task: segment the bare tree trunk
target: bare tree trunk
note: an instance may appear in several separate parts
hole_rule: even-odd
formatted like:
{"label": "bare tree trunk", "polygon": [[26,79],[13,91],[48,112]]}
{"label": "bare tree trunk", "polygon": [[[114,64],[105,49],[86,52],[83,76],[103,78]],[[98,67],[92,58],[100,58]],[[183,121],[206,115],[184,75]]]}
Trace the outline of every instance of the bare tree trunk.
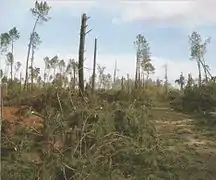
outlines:
{"label": "bare tree trunk", "polygon": [[[140,63],[139,52],[138,53],[137,51],[137,55],[136,68],[135,83],[135,87],[136,89],[140,87],[140,81],[141,77],[140,76]],[[139,51],[139,47],[138,46],[138,51]]]}
{"label": "bare tree trunk", "polygon": [[31,49],[33,37],[33,35],[35,31],[36,26],[40,17],[41,16],[38,16],[35,22],[32,32],[30,36],[30,41],[29,42],[27,54],[26,65],[25,76],[24,89],[28,88],[27,87],[28,79],[28,73],[29,59]]}
{"label": "bare tree trunk", "polygon": [[33,83],[34,77],[33,72],[33,68],[34,54],[34,49],[32,46],[32,50],[31,63],[31,90],[33,90]]}
{"label": "bare tree trunk", "polygon": [[202,82],[201,68],[200,61],[197,61],[198,71],[199,75],[198,76],[198,80],[199,88],[201,86]]}
{"label": "bare tree trunk", "polygon": [[122,75],[121,82],[121,88],[123,92],[124,90],[124,77]]}
{"label": "bare tree trunk", "polygon": [[82,96],[84,93],[84,72],[83,68],[84,64],[84,53],[85,41],[85,37],[88,32],[86,33],[87,22],[88,18],[86,14],[84,13],[82,16],[81,23],[80,36],[79,53],[79,61],[78,66],[79,82],[79,94]]}
{"label": "bare tree trunk", "polygon": [[95,85],[96,71],[96,62],[97,48],[97,38],[95,38],[94,53],[93,69],[92,80],[92,95],[94,93],[95,89]]}
{"label": "bare tree trunk", "polygon": [[149,75],[150,75],[148,71],[147,73],[146,80],[146,84],[145,88],[147,89],[148,87],[149,79]]}
{"label": "bare tree trunk", "polygon": [[168,81],[167,68],[167,64],[165,64],[164,68],[165,66],[165,94],[169,93],[168,92]]}
{"label": "bare tree trunk", "polygon": [[2,126],[3,112],[3,101],[2,90],[3,92],[2,80],[4,76],[3,75],[0,79],[0,127],[2,130]]}
{"label": "bare tree trunk", "polygon": [[[73,70],[73,91],[75,89],[76,83],[76,67],[74,65]],[[72,77],[71,78],[72,80]]]}
{"label": "bare tree trunk", "polygon": [[10,66],[11,69],[10,70],[11,82],[13,79],[13,63],[14,61],[13,48],[14,50],[13,45],[13,40],[11,45],[13,46],[11,48],[12,58]]}

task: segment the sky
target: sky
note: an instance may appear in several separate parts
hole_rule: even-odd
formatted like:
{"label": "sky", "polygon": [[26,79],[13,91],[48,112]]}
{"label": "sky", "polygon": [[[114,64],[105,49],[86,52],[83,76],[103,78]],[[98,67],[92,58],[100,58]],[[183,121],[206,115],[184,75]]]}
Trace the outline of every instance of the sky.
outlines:
{"label": "sky", "polygon": [[[36,30],[40,35],[42,42],[36,51],[35,58],[35,65],[43,70],[44,66],[43,58],[46,56],[51,57],[58,55],[60,59],[65,59],[66,63],[71,58],[78,59],[78,50],[81,14],[86,12],[89,17],[87,29],[93,29],[86,37],[85,67],[90,68],[85,70],[86,79],[92,72],[93,51],[94,45],[94,38],[98,39],[97,63],[106,67],[106,72],[113,73],[116,60],[119,69],[118,76],[125,76],[128,72],[133,78],[135,70],[136,54],[136,49],[133,43],[135,41],[136,35],[141,34],[148,40],[150,47],[152,62],[156,69],[152,79],[159,78],[164,80],[164,65],[168,64],[168,78],[171,83],[178,78],[181,72],[186,76],[190,72],[193,76],[197,76],[197,67],[195,61],[190,61],[190,53],[188,36],[194,31],[200,33],[203,39],[210,37],[212,38],[205,56],[207,63],[211,68],[212,74],[216,75],[216,0],[165,0],[153,0],[149,1],[145,0],[140,1],[132,0],[127,0],[123,1],[117,0],[81,0],[77,1],[73,0],[46,0],[51,7],[49,14],[51,18],[48,22],[37,25]],[[30,32],[32,31],[33,26],[35,19],[31,13],[30,8],[34,7],[34,0],[0,0],[0,32],[6,32],[11,28],[16,26],[20,33],[20,39],[15,42],[14,57],[16,61],[20,61],[25,69],[25,64]],[[1,56],[1,68],[5,68],[5,57]]]}

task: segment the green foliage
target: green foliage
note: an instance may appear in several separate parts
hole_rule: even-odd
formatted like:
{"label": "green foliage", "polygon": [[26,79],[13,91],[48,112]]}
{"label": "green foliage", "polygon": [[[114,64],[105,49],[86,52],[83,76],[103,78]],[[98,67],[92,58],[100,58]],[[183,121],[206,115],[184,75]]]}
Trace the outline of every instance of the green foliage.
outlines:
{"label": "green foliage", "polygon": [[201,87],[195,86],[188,88],[186,88],[183,92],[177,91],[171,91],[169,94],[169,99],[171,104],[175,109],[182,110],[193,113],[208,113],[212,111],[215,111],[216,107],[216,84],[214,83],[210,83],[206,85],[204,83]]}
{"label": "green foliage", "polygon": [[[98,65],[98,72],[99,88],[91,97],[89,85],[82,97],[78,96],[77,81],[78,72],[82,67],[78,68],[78,64],[74,59],[70,59],[68,64],[57,56],[44,58],[45,65],[43,81],[41,77],[40,68],[33,67],[34,54],[37,46],[41,43],[39,35],[35,30],[38,23],[46,22],[50,19],[48,15],[50,8],[46,2],[35,1],[35,6],[31,10],[32,14],[36,17],[34,26],[31,34],[26,65],[26,77],[23,91],[22,78],[18,79],[14,78],[12,73],[14,61],[13,52],[13,44],[20,36],[15,26],[7,33],[0,34],[0,53],[6,52],[8,65],[11,65],[11,79],[5,76],[2,80],[3,84],[2,88],[4,105],[15,107],[24,106],[29,108],[28,112],[19,111],[11,116],[21,115],[14,122],[2,121],[1,154],[2,167],[1,175],[2,179],[14,180],[33,180],[37,179],[46,180],[80,179],[97,180],[103,179],[108,180],[114,179],[118,180],[129,179],[139,180],[188,179],[189,175],[182,175],[186,168],[197,172],[200,166],[192,167],[191,158],[194,154],[180,151],[174,152],[168,150],[170,136],[163,138],[158,132],[158,127],[154,125],[154,108],[167,103],[167,98],[174,109],[190,112],[207,113],[216,110],[216,84],[208,82],[207,71],[208,69],[203,57],[206,51],[207,40],[202,44],[200,35],[195,32],[190,36],[191,50],[191,57],[197,61],[200,74],[199,86],[195,86],[191,75],[189,75],[187,85],[183,74],[175,81],[180,85],[181,91],[171,90],[167,96],[168,81],[167,74],[167,66],[165,70],[165,89],[159,79],[155,83],[149,78],[150,74],[154,73],[155,69],[151,61],[149,44],[143,35],[139,34],[136,38],[137,60],[135,90],[133,86],[134,82],[127,74],[127,80],[123,77],[114,80],[116,84],[112,84],[112,74],[104,74],[106,68]],[[40,129],[35,129],[34,125],[27,127],[22,126],[22,117],[29,118],[33,114],[41,118],[43,125]],[[201,85],[201,64],[204,69],[206,77],[205,85]],[[28,68],[31,68],[31,89],[28,89]],[[16,62],[15,67],[16,73],[21,68],[21,63]],[[32,50],[31,67],[28,66],[29,57]],[[119,86],[121,90],[117,91],[110,87]],[[12,43],[11,52],[7,52],[7,48]],[[5,73],[1,69],[0,78]],[[169,115],[166,111],[165,118]],[[142,68],[142,78],[140,73]]]}

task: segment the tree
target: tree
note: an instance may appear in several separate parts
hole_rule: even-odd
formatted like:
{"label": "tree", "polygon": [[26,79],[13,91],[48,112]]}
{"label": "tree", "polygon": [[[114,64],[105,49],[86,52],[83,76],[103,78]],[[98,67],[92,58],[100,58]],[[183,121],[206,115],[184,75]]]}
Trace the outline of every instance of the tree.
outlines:
{"label": "tree", "polygon": [[141,66],[141,62],[142,54],[141,45],[143,41],[143,37],[144,38],[141,34],[138,34],[136,37],[136,41],[134,43],[136,47],[136,66],[135,81],[135,88],[139,88],[137,87],[140,85],[141,75],[140,77]]}
{"label": "tree", "polygon": [[198,79],[198,83],[200,87],[201,85],[202,78],[201,71],[201,67],[200,62],[201,64],[200,49],[201,37],[197,32],[193,32],[189,38],[191,51],[191,59],[192,59],[196,60],[198,69],[199,76]]}
{"label": "tree", "polygon": [[188,76],[186,88],[191,89],[192,85],[193,87],[194,81],[192,75],[189,73]]}
{"label": "tree", "polygon": [[[34,67],[36,68],[31,68],[33,69],[32,73],[33,72],[32,76],[34,81],[35,80],[36,80],[36,82],[40,73],[40,68]],[[33,87],[33,84],[32,85]]]}
{"label": "tree", "polygon": [[140,34],[138,34],[136,38],[135,44],[137,49],[137,56],[136,79],[135,81],[137,81],[136,84],[138,83],[140,86],[141,77],[140,72],[142,67],[143,77],[143,83],[144,81],[144,77],[146,73],[146,82],[148,82],[149,76],[152,72],[153,74],[155,69],[151,61],[150,52],[150,48],[148,42],[144,36]]}
{"label": "tree", "polygon": [[206,38],[208,39],[205,39],[203,44],[200,45],[200,49],[201,63],[204,70],[205,77],[205,81],[207,84],[208,80],[208,76],[209,74],[211,79],[212,75],[211,75],[209,66],[207,65],[205,60],[204,57],[204,56],[207,51],[207,44],[211,43],[210,42],[210,38]]}
{"label": "tree", "polygon": [[60,73],[60,81],[63,81],[64,77],[64,72],[66,65],[64,60],[60,60],[58,64],[59,69]]}
{"label": "tree", "polygon": [[180,86],[180,90],[182,91],[184,87],[185,83],[185,79],[183,75],[183,73],[181,73],[179,79],[176,79],[175,82],[176,83]]}
{"label": "tree", "polygon": [[51,59],[50,60],[50,65],[53,70],[53,77],[55,77],[56,73],[56,69],[59,63],[59,59],[57,55],[55,56]]}
{"label": "tree", "polygon": [[141,43],[142,49],[141,48],[142,53],[142,57],[141,66],[144,73],[145,74],[146,72],[146,79],[148,82],[149,76],[152,72],[153,74],[155,69],[151,62],[150,52],[150,48],[148,43],[145,37],[143,35]]}
{"label": "tree", "polygon": [[32,15],[36,18],[35,21],[32,32],[30,35],[30,39],[28,47],[26,63],[25,81],[24,85],[24,89],[26,88],[28,79],[28,74],[29,60],[30,52],[32,47],[32,43],[37,24],[39,23],[43,24],[41,23],[46,22],[51,18],[47,16],[49,15],[48,14],[51,7],[46,3],[46,1],[38,3],[38,1],[35,2],[35,7],[31,9]]}
{"label": "tree", "polygon": [[22,64],[18,61],[15,63],[15,69],[14,78],[15,78],[18,71],[19,71]]}
{"label": "tree", "polygon": [[111,74],[107,73],[109,74],[102,74],[101,79],[102,80],[100,80],[102,85],[104,89],[110,89],[112,85],[112,78]]}
{"label": "tree", "polygon": [[13,27],[13,28],[9,30],[10,41],[11,45],[11,52],[12,56],[11,57],[10,65],[11,73],[10,71],[11,75],[11,81],[13,77],[13,71],[14,57],[14,43],[18,38],[19,40],[20,34],[16,28],[17,27]]}
{"label": "tree", "polygon": [[63,73],[65,69],[66,65],[64,60],[60,60],[58,64],[61,76],[62,74],[63,76]]}
{"label": "tree", "polygon": [[72,83],[72,88],[74,89],[76,85],[76,81],[77,77],[76,79],[78,72],[78,62],[77,62],[73,59],[69,59],[69,61],[66,68],[66,73],[70,75],[71,85]]}
{"label": "tree", "polygon": [[192,59],[196,60],[198,68],[199,75],[198,79],[198,83],[200,87],[202,83],[202,80],[201,67],[202,65],[205,75],[205,79],[206,83],[208,81],[208,77],[207,72],[211,77],[211,73],[209,71],[208,65],[207,67],[204,57],[204,56],[207,50],[207,44],[210,43],[210,38],[205,39],[204,42],[205,43],[202,43],[202,39],[200,35],[196,32],[193,32],[189,37],[191,52],[191,59],[194,60]]}
{"label": "tree", "polygon": [[7,62],[6,63],[9,67],[10,65],[11,71],[10,70],[11,80],[13,79],[12,77],[13,73],[12,75],[13,70],[12,72],[13,66],[14,61],[13,63],[14,59],[13,61],[13,54],[10,52],[8,52],[6,56],[7,58]]}
{"label": "tree", "polygon": [[103,83],[104,75],[103,77],[104,73],[106,67],[100,66],[98,63],[97,65],[97,69],[99,76],[98,74],[99,82],[99,89],[100,89]]}
{"label": "tree", "polygon": [[83,96],[84,92],[84,68],[83,70],[84,66],[84,59],[85,43],[85,38],[87,33],[91,31],[91,30],[87,32],[86,33],[87,21],[90,18],[84,13],[83,13],[81,19],[80,37],[79,46],[79,50],[78,65],[78,69],[79,85],[79,92],[80,96]]}
{"label": "tree", "polygon": [[30,65],[31,73],[31,84],[33,89],[34,72],[33,72],[34,70],[33,64],[34,62],[34,57],[35,51],[38,45],[41,44],[42,40],[41,42],[40,37],[38,33],[36,32],[35,31],[32,35],[32,50],[31,54],[32,52],[31,61],[31,67]]}
{"label": "tree", "polygon": [[0,55],[4,52],[6,52],[9,44],[10,42],[10,38],[9,33],[1,33],[0,36]]}
{"label": "tree", "polygon": [[[43,59],[45,64],[44,75],[44,81],[45,83],[50,74],[50,67],[51,69],[50,61],[49,57],[46,57]],[[47,72],[48,69],[49,72]]]}

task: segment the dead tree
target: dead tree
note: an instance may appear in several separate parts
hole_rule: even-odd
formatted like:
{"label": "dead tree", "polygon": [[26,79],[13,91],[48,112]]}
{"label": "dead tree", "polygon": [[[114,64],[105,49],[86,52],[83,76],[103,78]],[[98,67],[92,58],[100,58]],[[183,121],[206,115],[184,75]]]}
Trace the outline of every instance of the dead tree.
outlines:
{"label": "dead tree", "polygon": [[97,38],[95,38],[94,49],[94,54],[93,67],[92,82],[92,95],[94,93],[95,89],[95,85],[96,71],[96,62],[97,48]]}
{"label": "dead tree", "polygon": [[165,77],[164,75],[165,81],[165,85],[164,83],[165,87],[165,92],[167,95],[168,91],[168,81],[167,68],[167,64],[164,65],[165,71]]}
{"label": "dead tree", "polygon": [[86,31],[87,25],[87,21],[89,18],[85,13],[82,15],[81,22],[80,36],[79,53],[79,57],[78,68],[79,84],[79,94],[82,96],[84,93],[84,72],[83,68],[84,66],[84,62],[85,40],[86,34],[90,32],[91,31],[90,29],[87,33]]}

